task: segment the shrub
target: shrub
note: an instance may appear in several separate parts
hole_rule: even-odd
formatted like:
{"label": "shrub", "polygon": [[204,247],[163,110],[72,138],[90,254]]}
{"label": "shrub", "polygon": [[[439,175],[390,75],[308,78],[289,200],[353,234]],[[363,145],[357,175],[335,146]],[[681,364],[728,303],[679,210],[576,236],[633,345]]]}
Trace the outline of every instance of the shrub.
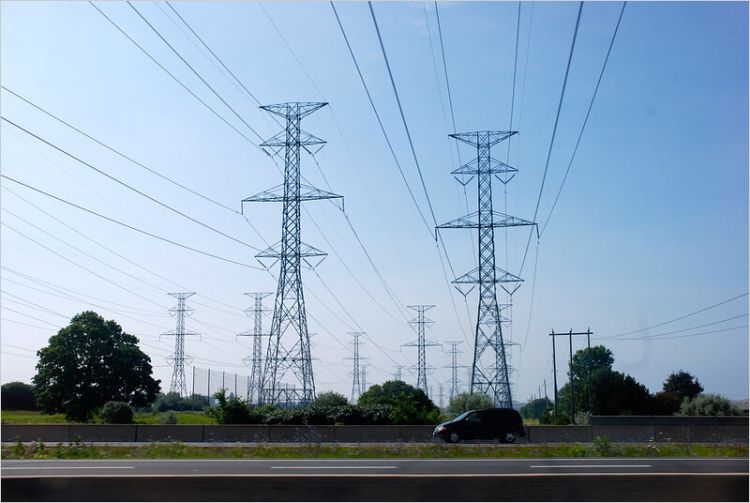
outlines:
{"label": "shrub", "polygon": [[159,424],[178,424],[177,414],[173,411],[168,411],[161,414],[159,418]]}
{"label": "shrub", "polygon": [[151,408],[154,412],[165,412],[170,410],[177,411],[203,411],[208,405],[207,398],[201,395],[192,395],[186,398],[181,397],[177,392],[171,392],[165,394],[161,393],[157,396],[156,400],[152,403]]}
{"label": "shrub", "polygon": [[681,403],[681,399],[677,394],[672,392],[663,391],[654,394],[651,399],[651,413],[654,415],[672,415],[679,411]]}
{"label": "shrub", "polygon": [[494,407],[494,403],[491,397],[485,394],[479,393],[470,394],[470,393],[465,392],[458,394],[451,399],[447,409],[448,415],[454,417],[470,410],[484,409]]}
{"label": "shrub", "polygon": [[434,424],[440,421],[440,410],[427,396],[423,390],[416,388],[401,381],[388,381],[381,385],[373,385],[359,397],[358,404],[360,408],[375,406],[386,406],[390,407],[389,416],[391,421],[395,424]]}
{"label": "shrub", "polygon": [[2,405],[2,410],[37,410],[36,398],[32,386],[21,382],[16,381],[8,383],[2,385],[0,395],[0,401]]}
{"label": "shrub", "polygon": [[316,407],[325,408],[348,405],[348,401],[344,395],[331,391],[325,392],[318,395],[312,404]]}
{"label": "shrub", "polygon": [[99,412],[99,417],[104,423],[111,424],[129,424],[133,423],[133,410],[126,402],[110,401],[103,405]]}
{"label": "shrub", "polygon": [[217,400],[217,406],[209,410],[210,414],[214,416],[219,424],[250,424],[250,412],[245,401],[233,395],[227,398],[225,390],[221,389],[212,396]]}
{"label": "shrub", "polygon": [[680,407],[679,415],[688,416],[729,416],[740,415],[740,411],[735,408],[727,398],[717,394],[700,394],[693,398],[685,398]]}

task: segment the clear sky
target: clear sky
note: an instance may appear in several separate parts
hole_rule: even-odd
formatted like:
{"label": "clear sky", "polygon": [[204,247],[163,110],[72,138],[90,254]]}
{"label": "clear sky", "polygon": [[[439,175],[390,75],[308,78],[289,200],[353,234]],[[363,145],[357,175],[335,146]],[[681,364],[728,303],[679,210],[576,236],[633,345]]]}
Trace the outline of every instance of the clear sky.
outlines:
{"label": "clear sky", "polygon": [[[521,275],[526,281],[513,297],[512,362],[515,399],[526,400],[552,378],[550,330],[594,330],[593,343],[604,343],[615,353],[615,366],[657,392],[668,373],[681,368],[696,374],[707,390],[738,399],[748,397],[747,296],[650,330],[641,330],[748,292],[748,8],[746,2],[629,2],[587,127],[562,194],[538,245],[534,237]],[[406,304],[435,304],[429,337],[435,341],[462,340],[461,363],[469,365],[477,292],[466,298],[447,285],[435,242],[417,212],[385,142],[328,3],[173,2],[173,6],[261,103],[326,100],[331,105],[303,120],[303,128],[329,142],[317,157],[326,180],[308,155],[302,158],[303,175],[316,186],[344,195],[346,213],[395,297],[391,298],[369,264],[341,212],[328,202],[306,202],[302,240],[330,254],[315,272],[304,272],[317,389],[350,393],[349,331],[367,331],[362,352],[369,360],[368,383],[389,379],[396,364],[415,364],[415,348],[401,346],[417,337],[404,320]],[[186,350],[198,368],[241,373],[250,341],[233,335],[251,328],[244,292],[276,290],[269,274],[201,255],[130,231],[2,180],[2,382],[32,379],[37,350],[76,313],[91,308],[139,337],[166,389],[172,372],[165,360],[175,342],[158,334],[174,329],[169,291],[196,291],[189,328],[203,334],[186,340]],[[1,84],[152,169],[235,210],[246,197],[282,182],[271,161],[176,83],[87,2],[4,2],[0,6]],[[467,213],[462,188],[449,173],[458,166],[436,20],[434,4],[390,2],[373,4],[416,153],[438,224]],[[579,4],[522,2],[521,9],[512,140],[508,162],[520,170],[506,192],[496,183],[495,209],[531,220],[539,193]],[[238,262],[255,263],[253,249],[214,233],[129,190],[2,121],[2,174],[145,230]],[[510,127],[518,3],[439,3],[439,13],[457,131]],[[74,132],[3,90],[2,116],[166,204],[258,249],[266,245],[241,216],[178,188]],[[537,221],[545,222],[568,164],[622,4],[588,1],[584,7]],[[338,12],[402,168],[422,212],[432,222],[366,2],[337,3]],[[165,3],[136,2],[137,9],[264,139],[280,129],[222,70]],[[101,2],[98,7],[231,125],[257,143],[249,129],[191,72],[126,3]],[[510,230],[497,236],[497,264],[518,275],[529,233],[523,228]],[[456,276],[477,266],[470,231],[454,230],[442,234]],[[280,205],[253,203],[244,213],[269,244],[280,237]],[[427,352],[433,396],[449,378],[447,353],[432,347]],[[476,187],[468,185],[468,202],[475,205]],[[504,161],[508,152],[503,144],[493,154]],[[459,152],[464,163],[473,153],[464,145]],[[558,380],[566,381],[563,355]]]}

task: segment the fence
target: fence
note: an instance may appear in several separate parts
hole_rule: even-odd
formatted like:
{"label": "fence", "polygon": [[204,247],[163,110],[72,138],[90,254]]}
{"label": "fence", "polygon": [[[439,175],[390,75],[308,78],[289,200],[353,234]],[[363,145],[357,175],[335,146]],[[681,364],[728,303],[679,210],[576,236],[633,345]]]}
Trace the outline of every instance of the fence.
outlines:
{"label": "fence", "polygon": [[192,366],[192,394],[208,397],[209,403],[214,404],[213,394],[223,389],[229,394],[247,399],[249,394],[250,380],[249,375],[233,373],[222,370],[216,370],[200,368]]}

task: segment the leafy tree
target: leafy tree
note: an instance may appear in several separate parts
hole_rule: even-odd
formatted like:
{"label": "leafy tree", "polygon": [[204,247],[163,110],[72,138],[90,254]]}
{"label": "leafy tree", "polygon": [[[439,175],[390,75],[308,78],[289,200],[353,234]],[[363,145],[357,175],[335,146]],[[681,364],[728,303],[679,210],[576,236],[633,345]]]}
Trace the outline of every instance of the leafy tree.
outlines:
{"label": "leafy tree", "polygon": [[612,352],[604,346],[601,345],[579,350],[573,355],[572,364],[573,380],[580,380],[588,379],[589,368],[592,374],[597,370],[604,369],[611,370],[614,360]]}
{"label": "leafy tree", "polygon": [[152,369],[149,356],[139,350],[137,338],[124,332],[114,320],[106,321],[95,312],[87,311],[73,317],[70,324],[51,337],[48,346],[38,351],[39,361],[36,366],[37,372],[33,379],[34,390],[39,406],[47,413],[63,412],[69,420],[89,420],[96,410],[111,400],[123,401],[135,406],[145,406],[153,401],[159,390],[159,381],[152,378]]}
{"label": "leafy tree", "polygon": [[494,407],[494,403],[491,397],[485,394],[479,393],[471,394],[467,392],[456,394],[450,401],[447,410],[448,416],[455,417],[465,412],[471,410],[484,409]]}
{"label": "leafy tree", "polygon": [[[591,407],[589,411],[588,393],[585,386],[586,382],[581,380],[574,381],[574,396],[576,411],[588,411],[595,415],[630,415],[649,414],[651,409],[651,397],[646,387],[638,382],[631,376],[606,368],[601,368],[592,373],[591,380]],[[558,410],[567,414],[570,410],[571,390],[569,382],[558,393]]]}
{"label": "leafy tree", "polygon": [[401,381],[387,381],[381,385],[373,385],[359,397],[358,404],[360,408],[376,406],[386,406],[390,407],[389,417],[394,424],[430,424],[438,422],[440,418],[440,411],[421,389],[416,388]]}
{"label": "leafy tree", "polygon": [[209,410],[209,413],[214,416],[219,424],[251,424],[251,419],[250,411],[248,408],[246,402],[242,399],[231,394],[227,399],[226,390],[222,389],[213,395],[217,402],[217,406]]}
{"label": "leafy tree", "polygon": [[314,407],[332,407],[343,406],[348,405],[349,402],[345,396],[339,393],[330,391],[319,394],[314,401]]}
{"label": "leafy tree", "polygon": [[680,407],[679,415],[688,416],[726,416],[741,415],[740,411],[736,409],[726,397],[716,394],[700,394],[693,398],[686,398],[682,403]]}
{"label": "leafy tree", "polygon": [[207,406],[207,401],[206,397],[196,394],[186,398],[181,397],[178,392],[170,392],[165,394],[160,393],[151,406],[152,411],[156,412],[177,411],[199,411],[204,410]]}
{"label": "leafy tree", "polygon": [[703,387],[696,377],[687,372],[682,370],[671,373],[663,383],[663,392],[674,394],[681,403],[686,398],[692,399],[703,392]]}
{"label": "leafy tree", "polygon": [[2,385],[0,399],[2,406],[2,410],[37,410],[36,398],[32,386],[22,382],[15,381],[8,383]]}
{"label": "leafy tree", "polygon": [[651,414],[656,415],[673,415],[680,409],[681,401],[676,393],[663,391],[654,394],[652,397]]}
{"label": "leafy tree", "polygon": [[548,411],[553,409],[553,402],[547,398],[540,398],[531,401],[523,406],[519,411],[523,419],[539,419]]}
{"label": "leafy tree", "polygon": [[99,416],[104,423],[109,424],[129,424],[133,423],[133,410],[126,402],[110,401],[105,403],[99,412]]}

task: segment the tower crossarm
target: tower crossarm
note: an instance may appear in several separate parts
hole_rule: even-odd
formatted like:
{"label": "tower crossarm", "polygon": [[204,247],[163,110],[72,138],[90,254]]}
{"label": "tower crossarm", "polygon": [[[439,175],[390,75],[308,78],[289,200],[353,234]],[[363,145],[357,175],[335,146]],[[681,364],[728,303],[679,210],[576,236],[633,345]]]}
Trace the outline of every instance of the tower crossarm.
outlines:
{"label": "tower crossarm", "polygon": [[480,221],[480,217],[479,212],[473,212],[469,214],[451,221],[447,222],[436,227],[437,229],[460,228],[486,228],[490,227],[495,228],[523,226],[536,225],[536,223],[520,218],[508,215],[498,211],[492,210],[492,220],[481,218],[486,221]]}
{"label": "tower crossarm", "polygon": [[479,146],[488,148],[518,133],[518,131],[475,131],[473,132],[469,132],[450,134],[449,136],[457,140],[475,147],[479,147]]}
{"label": "tower crossarm", "polygon": [[[300,184],[299,191],[299,201],[305,201],[331,199],[343,199],[343,196],[303,184]],[[284,202],[285,194],[284,190],[284,185],[279,185],[246,198],[241,201],[242,203],[251,202]]]}
{"label": "tower crossarm", "polygon": [[490,157],[486,162],[481,163],[476,158],[469,161],[457,169],[451,172],[451,174],[458,175],[474,175],[486,173],[491,174],[515,173],[519,170],[503,162]]}

